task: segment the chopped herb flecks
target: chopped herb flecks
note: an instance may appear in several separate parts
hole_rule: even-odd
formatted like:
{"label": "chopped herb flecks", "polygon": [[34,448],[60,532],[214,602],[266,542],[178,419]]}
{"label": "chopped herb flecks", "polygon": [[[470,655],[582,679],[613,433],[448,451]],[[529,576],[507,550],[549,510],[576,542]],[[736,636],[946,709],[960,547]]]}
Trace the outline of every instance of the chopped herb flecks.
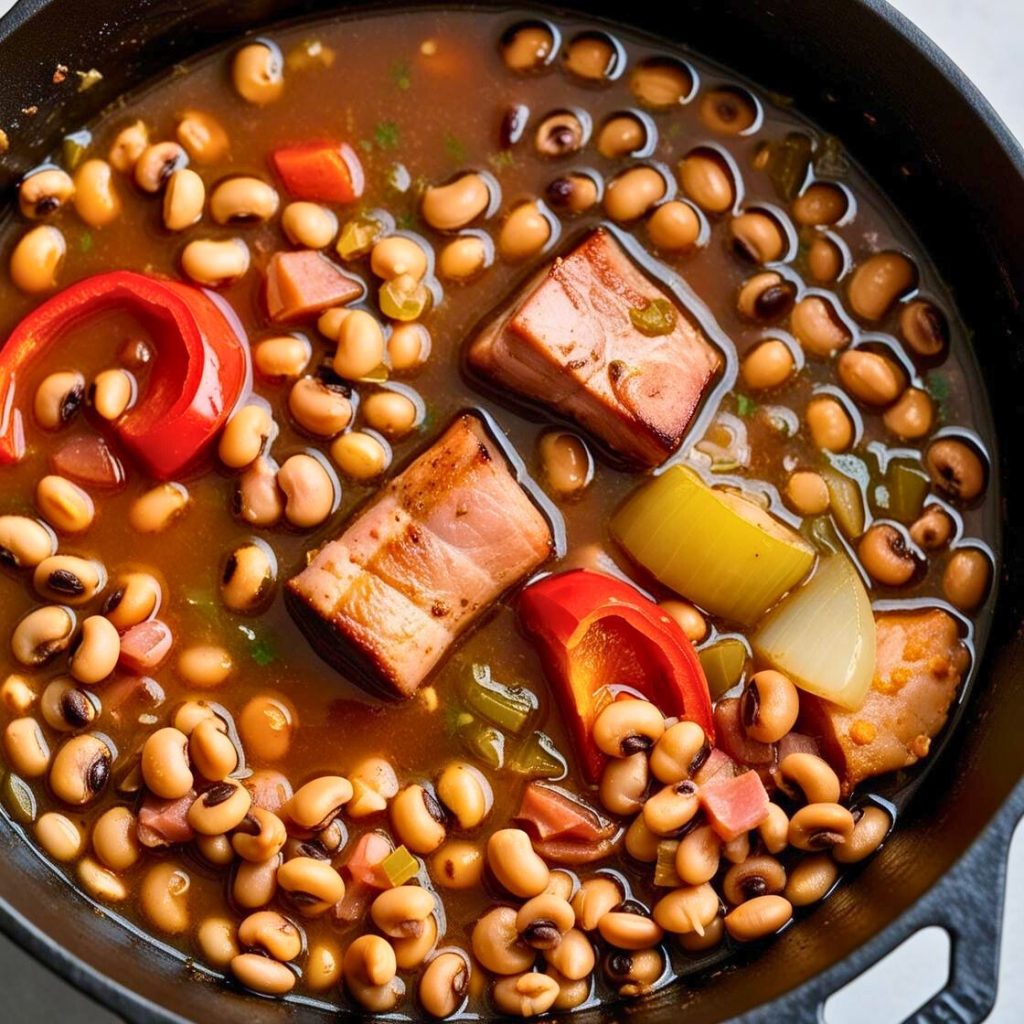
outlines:
{"label": "chopped herb flecks", "polygon": [[743,418],[747,418],[757,410],[758,406],[757,402],[742,393],[736,393],[736,411],[739,416]]}
{"label": "chopped herb flecks", "polygon": [[375,140],[377,145],[380,149],[387,150],[396,148],[399,142],[399,129],[397,123],[390,121],[383,121],[378,123],[375,129]]}
{"label": "chopped herb flecks", "polygon": [[466,158],[466,152],[465,147],[461,140],[456,136],[450,132],[445,135],[443,142],[445,154],[455,163],[463,163]]}
{"label": "chopped herb flecks", "polygon": [[406,91],[411,88],[411,69],[408,61],[398,61],[391,65],[390,75],[393,83],[399,90]]}

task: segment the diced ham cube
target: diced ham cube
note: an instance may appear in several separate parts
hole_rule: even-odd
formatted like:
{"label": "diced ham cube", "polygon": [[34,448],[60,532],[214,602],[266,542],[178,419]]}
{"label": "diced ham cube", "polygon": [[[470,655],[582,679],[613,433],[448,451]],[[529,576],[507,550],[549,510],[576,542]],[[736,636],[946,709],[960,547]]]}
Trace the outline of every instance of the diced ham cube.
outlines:
{"label": "diced ham cube", "polygon": [[693,775],[693,781],[699,786],[704,786],[720,776],[731,777],[737,774],[739,770],[733,759],[718,747],[713,747],[706,760]]}
{"label": "diced ham cube", "polygon": [[194,832],[187,820],[187,813],[196,796],[194,789],[184,796],[173,800],[159,798],[151,793],[147,793],[139,809],[137,829],[137,836],[142,845],[152,848],[171,845],[185,842],[193,838]]}
{"label": "diced ham cube", "polygon": [[801,697],[801,727],[820,738],[823,752],[840,776],[845,795],[864,779],[908,767],[927,755],[932,741],[945,723],[970,659],[954,618],[942,609],[929,609],[906,613],[876,614],[876,666],[873,681],[861,709],[849,712],[834,704],[806,694]]}
{"label": "diced ham cube", "polygon": [[168,625],[158,619],[151,619],[133,626],[121,635],[119,662],[120,667],[136,674],[142,675],[157,669],[169,652],[173,643],[173,635]]}
{"label": "diced ham cube", "polygon": [[287,598],[295,616],[326,659],[342,671],[352,671],[363,683],[404,698],[412,695],[458,637],[503,593],[547,559],[553,547],[552,529],[521,485],[498,444],[478,417],[466,413],[459,415],[441,438],[394,479],[339,537],[316,552],[305,569],[287,583]]}
{"label": "diced ham cube", "polygon": [[730,842],[746,832],[756,828],[764,821],[768,814],[769,798],[757,772],[750,770],[733,777],[721,776],[699,789],[699,800],[711,826],[724,842]]}
{"label": "diced ham cube", "polygon": [[101,437],[94,435],[81,435],[69,439],[51,453],[49,461],[52,472],[66,477],[87,488],[114,491],[122,489],[125,484],[124,466]]}
{"label": "diced ham cube", "polygon": [[287,322],[316,315],[329,307],[348,304],[362,296],[364,288],[359,280],[346,274],[321,252],[305,251],[277,252],[271,259],[267,269],[266,290],[266,302],[271,319],[276,322]]}
{"label": "diced ham cube", "polygon": [[[528,282],[517,300],[473,340],[467,353],[471,367],[494,383],[544,404],[573,419],[614,450],[644,465],[657,466],[678,448],[723,360],[671,294],[648,280],[608,231],[598,229]],[[665,333],[643,333],[634,320],[655,302],[666,311]]]}

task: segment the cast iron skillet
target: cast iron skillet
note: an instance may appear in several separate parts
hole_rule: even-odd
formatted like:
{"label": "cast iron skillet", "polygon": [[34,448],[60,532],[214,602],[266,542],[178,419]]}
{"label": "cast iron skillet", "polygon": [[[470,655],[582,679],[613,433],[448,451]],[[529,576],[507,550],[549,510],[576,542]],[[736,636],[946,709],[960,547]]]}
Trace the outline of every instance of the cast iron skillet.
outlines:
{"label": "cast iron skillet", "polygon": [[[880,0],[692,0],[667,17],[663,3],[625,7],[633,27],[684,44],[797,101],[797,107],[840,138],[902,209],[954,291],[987,381],[1002,449],[1000,464],[1005,532],[1003,575],[993,635],[963,721],[883,852],[802,923],[790,929],[740,969],[729,969],[685,988],[675,987],[626,1012],[646,1024],[677,1021],[683,1009],[693,1024],[737,1016],[750,1023],[817,1021],[823,999],[923,925],[944,925],[954,939],[950,985],[914,1017],[921,1021],[982,1021],[993,1004],[1006,850],[1012,830],[1024,811],[1024,749],[1018,715],[1024,695],[1024,637],[1019,632],[1024,595],[1024,548],[1013,531],[1024,523],[1024,454],[1018,441],[1024,390],[1024,313],[1016,290],[1024,276],[1024,154],[972,83],[911,24]],[[10,197],[11,184],[55,144],[62,130],[76,128],[118,95],[187,56],[283,17],[370,4],[301,0],[23,0],[0,24],[0,124],[12,135],[13,151],[0,160],[0,200]],[[55,876],[6,821],[0,818],[0,928],[71,981],[131,1021],[208,1020],[268,1024],[295,1018],[286,1006],[213,986],[170,954],[113,922]],[[50,79],[57,62],[82,70],[97,66],[105,76],[85,94],[54,87]],[[622,5],[570,1],[562,6],[621,21]],[[311,1007],[308,1020],[331,1019]]]}

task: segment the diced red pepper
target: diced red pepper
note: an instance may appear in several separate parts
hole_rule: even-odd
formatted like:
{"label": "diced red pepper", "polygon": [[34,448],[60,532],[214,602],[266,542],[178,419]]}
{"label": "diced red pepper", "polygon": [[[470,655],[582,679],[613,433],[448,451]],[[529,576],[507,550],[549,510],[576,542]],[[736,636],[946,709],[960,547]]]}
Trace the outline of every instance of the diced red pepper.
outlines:
{"label": "diced red pepper", "polygon": [[363,919],[370,904],[379,892],[390,887],[390,881],[380,865],[394,850],[389,838],[381,832],[373,831],[363,834],[342,866],[342,871],[346,877],[346,890],[342,899],[336,904],[333,912],[336,919],[348,923]]}
{"label": "diced red pepper", "polygon": [[319,252],[306,250],[276,253],[269,262],[266,281],[266,301],[270,318],[276,322],[284,322],[315,315],[330,307],[352,302],[363,294],[363,286],[358,280],[344,273],[329,259]]}
{"label": "diced red pepper", "polygon": [[598,782],[605,759],[592,740],[592,727],[598,711],[598,691],[615,684],[631,687],[652,701],[667,716],[685,717],[701,725],[711,743],[715,737],[709,688],[692,644],[672,618],[634,587],[619,579],[583,568],[550,575],[526,587],[519,600],[519,614],[525,631],[538,641],[544,667],[574,741],[585,777],[591,782]]}
{"label": "diced red pepper", "polygon": [[732,841],[744,833],[758,827],[768,817],[769,797],[756,771],[749,770],[735,777],[720,776],[698,790],[699,801],[713,829],[726,842]]}
{"label": "diced red pepper", "polygon": [[156,353],[145,390],[133,408],[109,427],[122,444],[156,479],[172,479],[193,464],[212,442],[252,378],[247,345],[242,327],[227,303],[210,293],[192,286],[131,271],[115,271],[80,280],[48,300],[21,321],[0,350],[0,465],[19,461],[25,450],[24,421],[17,389],[29,367],[58,342],[68,329],[100,313],[119,308],[135,313],[151,333]]}
{"label": "diced red pepper", "polygon": [[125,473],[122,463],[98,435],[82,435],[71,438],[50,454],[49,462],[52,472],[66,477],[90,489],[119,490],[125,485]]}
{"label": "diced red pepper", "polygon": [[152,619],[133,626],[121,635],[119,665],[129,671],[141,674],[154,670],[161,664],[168,654],[173,643],[173,635],[169,627],[160,620]]}
{"label": "diced red pepper", "polygon": [[196,798],[195,790],[191,790],[187,795],[176,799],[162,799],[147,791],[139,810],[137,832],[138,839],[142,845],[152,848],[186,842],[194,837],[194,832],[187,820],[188,810]]}
{"label": "diced red pepper", "polygon": [[271,159],[274,167],[282,179],[286,189],[294,198],[319,202],[346,204],[361,198],[365,181],[363,169],[355,151],[346,143],[318,142],[281,148],[273,152]]}
{"label": "diced red pepper", "polygon": [[569,839],[587,842],[597,842],[614,834],[615,826],[603,818],[592,808],[586,805],[580,800],[552,786],[532,781],[524,791],[516,819],[531,825],[537,837],[541,840],[556,838]]}

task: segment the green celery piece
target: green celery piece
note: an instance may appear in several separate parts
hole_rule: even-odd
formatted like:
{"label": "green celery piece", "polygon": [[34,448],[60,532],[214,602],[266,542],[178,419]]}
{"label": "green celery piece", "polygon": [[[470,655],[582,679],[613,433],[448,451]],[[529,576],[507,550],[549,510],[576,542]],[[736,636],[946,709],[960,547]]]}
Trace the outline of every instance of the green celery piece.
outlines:
{"label": "green celery piece", "polygon": [[735,637],[725,637],[700,650],[698,656],[707,681],[712,700],[716,700],[738,683],[742,677],[748,655],[747,648],[741,640]]}
{"label": "green celery piece", "polygon": [[521,687],[510,687],[492,679],[489,665],[473,664],[471,680],[465,689],[464,696],[466,704],[470,709],[506,731],[518,736],[522,732],[530,718],[539,708],[537,697],[530,691]]}
{"label": "green celery piece", "polygon": [[511,767],[520,774],[536,778],[543,778],[553,780],[564,778],[568,773],[567,763],[549,736],[538,731],[531,734],[518,749]]}
{"label": "green celery piece", "polygon": [[505,735],[495,727],[479,720],[465,712],[457,720],[457,733],[467,752],[493,770],[499,770],[504,766],[505,754]]}
{"label": "green celery piece", "polygon": [[92,141],[92,136],[89,131],[84,129],[67,135],[62,139],[62,162],[67,172],[72,172],[78,167],[85,155]]}
{"label": "green celery piece", "polygon": [[0,796],[4,805],[14,820],[23,825],[28,825],[35,821],[37,812],[37,806],[35,794],[27,782],[13,772],[8,772],[0,788]]}
{"label": "green celery piece", "polygon": [[677,888],[683,884],[675,865],[677,851],[679,847],[679,841],[669,840],[662,840],[657,847],[657,859],[653,878],[654,886],[669,888]]}
{"label": "green celery piece", "polygon": [[418,874],[420,866],[418,861],[408,850],[404,845],[400,845],[381,862],[381,866],[392,887],[401,885]]}
{"label": "green celery piece", "polygon": [[888,498],[888,512],[891,517],[903,523],[911,523],[919,516],[930,486],[929,476],[921,467],[910,462],[894,461],[889,465],[886,475]]}

